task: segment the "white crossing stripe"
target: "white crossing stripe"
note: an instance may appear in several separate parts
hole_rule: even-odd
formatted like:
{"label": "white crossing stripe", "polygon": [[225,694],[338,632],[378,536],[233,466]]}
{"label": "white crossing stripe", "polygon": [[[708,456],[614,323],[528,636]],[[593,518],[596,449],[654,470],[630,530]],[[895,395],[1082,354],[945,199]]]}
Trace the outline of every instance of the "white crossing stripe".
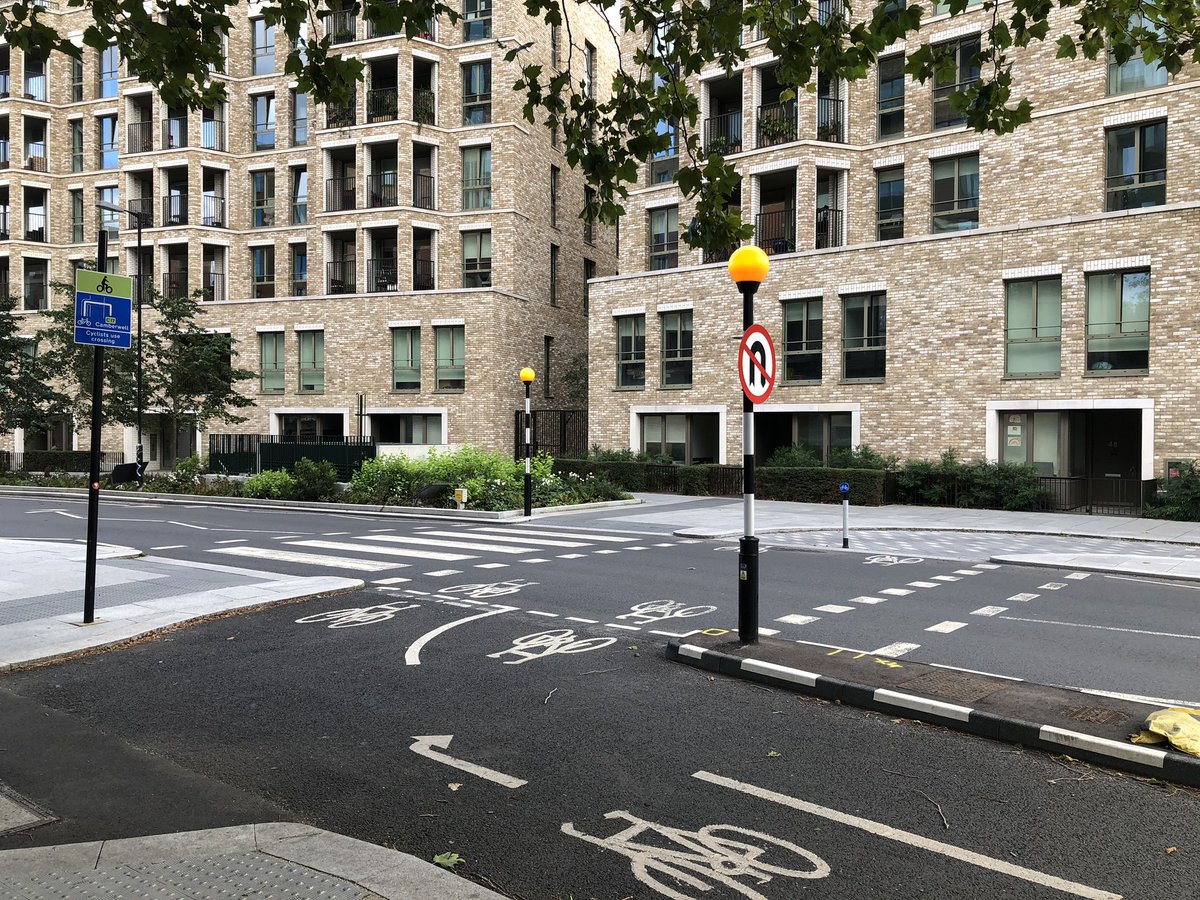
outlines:
{"label": "white crossing stripe", "polygon": [[1039,594],[1031,593],[1018,593],[1007,598],[1008,601],[1013,602],[1027,602],[1040,596]]}
{"label": "white crossing stripe", "polygon": [[978,569],[993,570],[999,569],[1001,567],[999,565],[987,563],[978,563],[973,566]]}
{"label": "white crossing stripe", "polygon": [[907,584],[912,587],[925,588],[934,588],[940,586],[938,583],[926,581],[914,581]]}
{"label": "white crossing stripe", "polygon": [[629,551],[643,551],[649,549],[649,548],[642,546],[629,546],[629,547],[622,548]]}
{"label": "white crossing stripe", "polygon": [[640,626],[632,626],[620,624],[612,623],[607,623],[604,627],[616,628],[619,629],[635,631],[640,630]]}
{"label": "white crossing stripe", "polygon": [[323,536],[345,536],[351,534],[351,532],[345,531],[339,531],[335,532],[330,532],[322,533]]}
{"label": "white crossing stripe", "polygon": [[407,564],[365,559],[357,559],[276,549],[244,546],[237,546],[205,551],[251,558],[305,564],[366,572],[377,572],[406,567]]}
{"label": "white crossing stripe", "polygon": [[1082,572],[1075,572],[1064,576],[1068,579],[1075,580],[1081,580],[1085,579],[1089,577],[1090,573]]}
{"label": "white crossing stripe", "polygon": [[868,596],[860,596],[858,597],[849,598],[847,602],[869,605],[873,605],[886,602],[886,598],[880,598]]}
{"label": "white crossing stripe", "polygon": [[994,616],[1007,610],[1007,607],[993,606],[985,606],[971,612],[971,615],[986,616]]}
{"label": "white crossing stripe", "polygon": [[964,569],[962,570],[955,570],[955,575],[972,576],[983,574],[981,572],[970,569]]}
{"label": "white crossing stripe", "polygon": [[780,633],[778,630],[767,628],[760,627],[758,630],[759,634],[767,636],[772,636],[776,635]]}
{"label": "white crossing stripe", "polygon": [[216,544],[226,544],[245,543],[249,539],[228,539],[224,540],[213,541]]}
{"label": "white crossing stripe", "polygon": [[914,593],[914,591],[902,588],[889,588],[880,590],[878,593],[888,594],[895,596],[905,596]]}
{"label": "white crossing stripe", "polygon": [[375,554],[450,562],[478,558],[470,555],[438,552],[430,550],[421,550],[414,548],[397,548],[329,541],[315,540],[290,541],[288,545],[354,552],[368,554]]}
{"label": "white crossing stripe", "polygon": [[900,657],[922,646],[914,643],[896,642],[874,650],[871,655],[892,658]]}
{"label": "white crossing stripe", "polygon": [[608,549],[601,550],[593,551],[593,553],[598,554],[613,554],[618,553],[621,551]]}
{"label": "white crossing stripe", "polygon": [[427,577],[443,577],[452,575],[461,574],[461,570],[451,569],[445,569],[443,570],[437,570],[424,573]]}
{"label": "white crossing stripe", "polygon": [[369,536],[359,536],[357,540],[372,542],[376,541],[389,543],[478,551],[483,551],[512,554],[522,554],[530,552],[530,547],[513,547],[469,542],[465,541],[454,541],[392,535],[371,535]]}
{"label": "white crossing stripe", "polygon": [[950,633],[966,627],[967,623],[950,621],[945,621],[925,629],[928,632],[945,633]]}
{"label": "white crossing stripe", "polygon": [[1065,583],[1057,582],[1048,582],[1050,583],[1043,584],[1039,586],[1040,589],[1053,590],[1061,590],[1059,589],[1069,586]]}
{"label": "white crossing stripe", "polygon": [[789,624],[802,625],[810,624],[819,620],[822,617],[794,614],[777,618],[775,621]]}
{"label": "white crossing stripe", "polygon": [[[387,585],[399,583],[409,582],[411,579],[400,577],[391,577],[389,578],[375,580],[371,583],[378,585]],[[407,567],[406,563],[404,567]]]}
{"label": "white crossing stripe", "polygon": [[527,610],[528,614],[547,617],[557,617],[560,615],[554,613],[535,610]]}
{"label": "white crossing stripe", "polygon": [[558,555],[558,558],[565,559],[573,559],[584,558],[587,554],[573,553],[569,553],[567,554],[562,554]]}
{"label": "white crossing stripe", "polygon": [[838,614],[853,610],[855,607],[833,604],[828,604],[813,608],[817,611],[832,613]]}
{"label": "white crossing stripe", "polygon": [[473,528],[472,532],[483,532],[513,535],[530,535],[540,537],[562,538],[583,540],[588,542],[627,543],[637,542],[638,538],[586,533],[490,527]]}
{"label": "white crossing stripe", "polygon": [[509,564],[494,562],[492,563],[478,564],[474,566],[475,568],[494,569],[498,568],[509,567]]}
{"label": "white crossing stripe", "polygon": [[485,534],[475,530],[469,532],[459,531],[446,531],[430,530],[421,533],[433,537],[448,537],[461,540],[465,537],[471,540],[523,544],[530,548],[540,546],[570,548],[588,546],[589,542],[585,541],[568,541],[533,538],[518,536]]}
{"label": "white crossing stripe", "polygon": [[180,549],[186,547],[186,545],[166,545],[164,546],[159,546],[149,548],[153,551],[162,551],[174,549]]}
{"label": "white crossing stripe", "polygon": [[550,560],[543,558],[530,558],[521,560],[519,562],[533,564],[548,562]]}
{"label": "white crossing stripe", "polygon": [[957,576],[947,575],[939,575],[937,576],[933,576],[932,580],[944,582],[955,582],[961,580],[961,578]]}
{"label": "white crossing stripe", "polygon": [[666,542],[664,543],[658,543],[653,546],[657,547],[667,547],[674,546],[674,542]]}

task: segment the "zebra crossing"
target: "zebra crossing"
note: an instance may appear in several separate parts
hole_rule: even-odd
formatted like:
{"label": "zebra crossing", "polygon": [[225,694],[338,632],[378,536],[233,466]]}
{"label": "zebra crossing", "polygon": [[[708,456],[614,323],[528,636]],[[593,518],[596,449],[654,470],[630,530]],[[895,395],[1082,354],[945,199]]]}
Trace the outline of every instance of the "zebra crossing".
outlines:
{"label": "zebra crossing", "polygon": [[[374,574],[414,568],[414,573],[434,577],[463,570],[446,568],[446,563],[464,564],[483,569],[505,568],[515,564],[531,565],[549,562],[551,557],[570,561],[594,555],[603,556],[650,549],[638,537],[594,532],[478,526],[459,529],[432,526],[404,534],[391,533],[398,529],[374,529],[361,535],[333,531],[319,536],[290,535],[278,537],[271,546],[257,546],[246,542],[214,547],[205,552],[265,562],[276,562],[333,568]],[[653,544],[657,547],[692,541],[675,541]],[[430,563],[429,571],[415,571],[423,563]]]}

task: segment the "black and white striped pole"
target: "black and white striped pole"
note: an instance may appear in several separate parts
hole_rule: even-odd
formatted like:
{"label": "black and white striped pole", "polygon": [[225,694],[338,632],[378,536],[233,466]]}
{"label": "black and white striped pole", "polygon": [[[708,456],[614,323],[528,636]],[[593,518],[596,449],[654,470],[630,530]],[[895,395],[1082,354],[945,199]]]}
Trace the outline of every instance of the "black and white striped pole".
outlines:
{"label": "black and white striped pole", "polygon": [[531,419],[530,398],[531,386],[535,378],[535,371],[529,367],[521,368],[519,376],[524,385],[525,396],[524,419],[524,452],[525,462],[524,485],[524,515],[530,518],[532,511],[531,445]]}
{"label": "black and white striped pole", "polygon": [[[755,482],[754,457],[754,402],[744,388],[743,405],[743,448],[744,534],[739,543],[738,636],[742,643],[757,642],[759,634],[758,619],[758,539],[755,535],[754,506]],[[743,246],[734,251],[728,262],[728,269],[743,298],[743,329],[748,331],[754,324],[753,302],[755,294],[769,269],[769,262],[765,253],[758,246]]]}

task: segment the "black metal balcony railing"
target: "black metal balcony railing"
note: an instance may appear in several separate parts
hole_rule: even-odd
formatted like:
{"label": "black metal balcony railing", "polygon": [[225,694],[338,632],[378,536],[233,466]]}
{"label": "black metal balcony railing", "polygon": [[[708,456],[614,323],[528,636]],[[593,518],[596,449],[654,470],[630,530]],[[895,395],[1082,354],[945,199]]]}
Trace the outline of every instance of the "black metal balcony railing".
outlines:
{"label": "black metal balcony railing", "polygon": [[333,44],[347,43],[356,40],[357,32],[357,17],[355,11],[348,9],[329,11],[325,17],[326,31]]}
{"label": "black metal balcony railing", "polygon": [[188,225],[188,193],[178,193],[163,197],[163,216],[162,221],[164,226]]}
{"label": "black metal balcony railing", "polygon": [[296,297],[303,297],[307,296],[307,277],[303,277],[293,276],[291,283],[291,296]]}
{"label": "black metal balcony railing", "polygon": [[977,228],[979,219],[979,204],[977,196],[942,201],[931,203],[932,231],[936,234]]}
{"label": "black metal balcony railing", "polygon": [[[151,292],[154,287],[154,275],[144,273],[140,279],[142,291],[141,296],[144,302],[148,301]],[[133,294],[133,303],[137,303],[139,283],[139,277],[135,274],[131,275]]]}
{"label": "black metal balcony railing", "polygon": [[276,135],[274,123],[255,123],[252,136],[252,150],[257,151],[274,149],[276,145]]}
{"label": "black metal balcony railing", "polygon": [[9,208],[5,207],[0,210],[0,240],[8,240],[10,237],[10,230],[9,226],[10,220]]}
{"label": "black metal balcony railing", "polygon": [[349,294],[356,292],[356,264],[354,260],[335,260],[326,262],[328,291],[329,294]]}
{"label": "black metal balcony railing", "polygon": [[154,227],[154,219],[153,215],[154,207],[153,196],[148,196],[129,200],[126,204],[127,208],[139,218],[144,229]]}
{"label": "black metal balcony railing", "polygon": [[186,269],[165,272],[162,277],[162,292],[166,297],[176,299],[188,296],[188,273]]}
{"label": "black metal balcony railing", "polygon": [[0,139],[0,170],[9,168],[10,164],[10,146],[8,138]]}
{"label": "black metal balcony railing", "polygon": [[356,103],[344,105],[331,105],[326,107],[326,127],[332,129],[347,128],[356,124]]}
{"label": "black metal balcony railing", "polygon": [[152,132],[152,121],[148,121],[130,122],[127,126],[127,152],[132,154],[154,150]]}
{"label": "black metal balcony railing", "polygon": [[202,198],[202,215],[201,222],[203,226],[218,227],[226,227],[228,222],[227,218],[226,199],[223,195],[205,194]]}
{"label": "black metal balcony railing", "polygon": [[742,111],[737,111],[706,119],[704,125],[704,151],[706,155],[714,154],[727,155],[742,151]]}
{"label": "black metal balcony railing", "polygon": [[84,240],[84,223],[82,219],[72,219],[70,222],[70,242],[75,243],[82,243]]}
{"label": "black metal balcony railing", "polygon": [[225,134],[225,123],[223,119],[204,119],[202,123],[201,130],[202,148],[220,151],[225,151],[226,147]]}
{"label": "black metal balcony railing", "polygon": [[417,124],[435,125],[436,111],[435,93],[429,89],[418,89],[413,91],[413,119]]}
{"label": "black metal balcony railing", "polygon": [[367,195],[368,206],[373,208],[395,206],[399,204],[397,174],[394,170],[368,176]]}
{"label": "black metal balcony railing", "polygon": [[1141,208],[1166,204],[1166,168],[1127,173],[1106,177],[1106,211],[1116,211]]}
{"label": "black metal balcony railing", "polygon": [[966,123],[966,114],[953,106],[951,102],[951,96],[959,91],[964,91],[974,85],[977,79],[972,79],[958,83],[943,85],[935,85],[933,91],[933,127],[937,129],[955,126]]}
{"label": "black metal balcony railing", "polygon": [[325,212],[333,212],[351,210],[356,209],[356,202],[355,179],[352,177],[326,178]]}
{"label": "black metal balcony railing", "polygon": [[225,274],[223,271],[215,270],[208,271],[208,282],[203,289],[203,300],[212,302],[227,300]]}
{"label": "black metal balcony railing", "polygon": [[491,208],[492,193],[490,173],[479,178],[473,179],[464,178],[462,186],[462,209],[466,210]]}
{"label": "black metal balcony railing", "polygon": [[47,238],[46,231],[46,217],[45,213],[26,211],[25,216],[25,238],[27,241],[46,242]]}
{"label": "black metal balcony railing", "polygon": [[47,172],[47,165],[46,148],[45,144],[32,144],[26,146],[25,159],[25,169],[30,171],[43,172]]}
{"label": "black metal balcony railing", "polygon": [[881,241],[902,238],[904,234],[904,209],[903,205],[879,209],[877,215],[877,240]]}
{"label": "black metal balcony railing", "polygon": [[367,93],[367,122],[374,122],[392,120],[398,118],[398,91],[396,87],[370,89]]}
{"label": "black metal balcony railing", "polygon": [[835,208],[823,207],[816,210],[815,223],[815,249],[822,249],[838,247],[843,245],[842,232],[843,211]]}
{"label": "black metal balcony railing", "polygon": [[162,123],[162,141],[163,149],[176,149],[188,146],[188,121],[186,116],[165,118]]}
{"label": "black metal balcony railing", "polygon": [[787,253],[796,251],[796,220],[795,209],[788,209],[759,213],[756,220],[756,245],[769,254]]}
{"label": "black metal balcony railing", "polygon": [[[397,34],[395,29],[371,20],[366,20],[368,38],[384,37]],[[382,0],[374,5],[378,6],[386,6],[394,8],[398,6],[397,0]]]}
{"label": "black metal balcony railing", "polygon": [[434,177],[428,174],[415,173],[413,177],[413,206],[422,209],[434,209],[435,186]]}
{"label": "black metal balcony railing", "polygon": [[47,97],[47,80],[45,74],[26,74],[24,93],[25,99],[41,101],[46,101]]}
{"label": "black metal balcony railing", "polygon": [[10,70],[2,70],[0,73],[0,99],[9,98],[11,89]]}
{"label": "black metal balcony railing", "polygon": [[797,107],[795,101],[789,101],[785,103],[774,103],[762,105],[758,108],[757,125],[757,147],[769,147],[797,140]]}
{"label": "black metal balcony railing", "polygon": [[648,248],[649,266],[650,270],[659,270],[676,268],[678,264],[678,234],[656,235],[651,237]]}
{"label": "black metal balcony railing", "polygon": [[366,287],[368,292],[393,292],[399,289],[397,277],[397,267],[394,259],[385,259],[383,260],[369,260],[367,266],[367,283]]}
{"label": "black metal balcony railing", "polygon": [[817,97],[817,140],[822,141],[840,143],[845,142],[845,123],[844,116],[845,102],[841,98],[831,97]]}
{"label": "black metal balcony railing", "polygon": [[417,291],[434,290],[435,286],[435,281],[433,263],[432,259],[417,258],[413,259],[413,290]]}

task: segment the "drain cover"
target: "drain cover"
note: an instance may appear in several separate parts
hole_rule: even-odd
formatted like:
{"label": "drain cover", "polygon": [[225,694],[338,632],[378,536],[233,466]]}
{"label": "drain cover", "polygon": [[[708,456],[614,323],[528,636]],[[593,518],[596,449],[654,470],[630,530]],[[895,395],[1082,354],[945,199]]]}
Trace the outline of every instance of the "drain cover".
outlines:
{"label": "drain cover", "polygon": [[902,684],[906,690],[914,690],[943,697],[963,703],[977,702],[1004,686],[988,678],[967,673],[946,670],[930,672]]}
{"label": "drain cover", "polygon": [[1124,711],[1109,708],[1081,706],[1079,707],[1071,707],[1066,710],[1067,715],[1076,721],[1100,724],[1120,724],[1126,722],[1130,719],[1130,714]]}
{"label": "drain cover", "polygon": [[56,821],[57,817],[30,801],[0,782],[0,835],[23,830]]}

